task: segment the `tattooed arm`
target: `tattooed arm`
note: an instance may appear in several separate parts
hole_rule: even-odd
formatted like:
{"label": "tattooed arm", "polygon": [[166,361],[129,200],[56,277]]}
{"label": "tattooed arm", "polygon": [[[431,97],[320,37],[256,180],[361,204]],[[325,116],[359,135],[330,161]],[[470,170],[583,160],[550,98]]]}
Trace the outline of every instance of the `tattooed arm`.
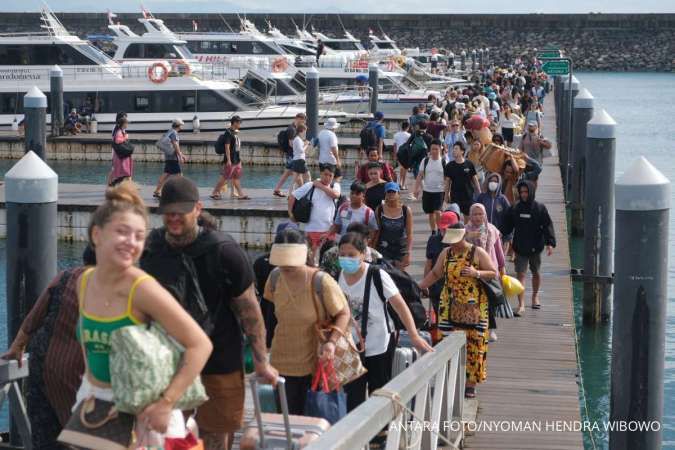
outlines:
{"label": "tattooed arm", "polygon": [[257,375],[265,379],[272,384],[276,384],[276,380],[279,372],[269,364],[266,346],[266,333],[260,307],[256,297],[253,284],[251,284],[241,295],[233,299],[232,309],[240,324],[252,347],[253,359]]}

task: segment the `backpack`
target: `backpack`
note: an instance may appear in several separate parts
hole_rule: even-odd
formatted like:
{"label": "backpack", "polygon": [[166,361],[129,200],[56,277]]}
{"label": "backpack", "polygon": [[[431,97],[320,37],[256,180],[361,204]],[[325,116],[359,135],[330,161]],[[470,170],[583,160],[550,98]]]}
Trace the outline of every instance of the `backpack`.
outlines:
{"label": "backpack", "polygon": [[427,154],[428,147],[422,135],[414,135],[410,145],[410,150],[411,154],[410,159],[413,166],[418,165]]}
{"label": "backpack", "polygon": [[288,129],[286,128],[282,130],[277,134],[277,142],[280,148],[284,153],[286,155],[292,157],[293,151],[292,147],[289,144]]}
{"label": "backpack", "polygon": [[[317,275],[312,277],[313,289],[320,301],[323,303],[322,280],[326,273],[320,270],[315,274]],[[269,276],[270,287],[272,292],[274,292],[276,288],[277,283],[281,273],[279,268],[275,267],[272,271]]]}
{"label": "backpack", "polygon": [[[337,206],[336,211],[333,222],[336,223],[336,221],[340,216],[344,209],[350,209],[350,205],[347,201],[347,197],[342,194],[338,200],[339,206]],[[368,206],[364,215],[364,224],[368,226],[370,219],[371,215],[373,214]],[[351,220],[352,212],[348,212],[347,220]],[[343,233],[344,231],[340,229],[337,233]],[[339,222],[340,226],[342,226],[342,222]],[[343,196],[344,200],[340,202]]]}
{"label": "backpack", "polygon": [[169,134],[174,130],[168,130],[156,143],[156,145],[164,155],[166,157],[171,157],[175,154],[175,150],[171,141],[169,138]]}
{"label": "backpack", "polygon": [[366,150],[371,147],[377,146],[379,140],[377,136],[376,129],[376,124],[373,122],[368,122],[362,129],[359,136],[360,138],[360,146],[362,150]]}
{"label": "backpack", "polygon": [[294,202],[292,210],[293,218],[298,222],[305,223],[309,222],[313,204],[312,203],[312,199],[315,188],[313,185],[308,192],[302,198],[298,199]]}
{"label": "backpack", "polygon": [[384,270],[392,279],[409,309],[413,318],[416,329],[420,330],[429,328],[429,322],[426,309],[421,302],[421,291],[418,285],[407,272],[401,270],[395,267],[387,261],[382,260],[376,264],[370,264],[366,277],[364,301],[362,312],[361,325],[361,332],[364,339],[366,339],[370,289],[371,283],[373,283],[382,302],[386,303],[385,314],[388,332],[392,332],[389,322],[390,317],[393,323],[395,331],[405,330],[405,326],[392,306],[388,303],[384,292],[380,270]]}
{"label": "backpack", "polygon": [[224,155],[225,153],[225,145],[228,144],[229,138],[230,138],[230,134],[229,130],[225,130],[217,139],[217,140],[214,146],[215,153],[219,155]]}
{"label": "backpack", "polygon": [[[430,158],[429,157],[425,157],[423,161],[423,169],[422,173],[423,175],[423,179],[426,175],[426,169],[429,163]],[[443,171],[445,171],[446,164],[447,164],[445,160],[441,154],[441,158],[440,158],[442,165]]]}

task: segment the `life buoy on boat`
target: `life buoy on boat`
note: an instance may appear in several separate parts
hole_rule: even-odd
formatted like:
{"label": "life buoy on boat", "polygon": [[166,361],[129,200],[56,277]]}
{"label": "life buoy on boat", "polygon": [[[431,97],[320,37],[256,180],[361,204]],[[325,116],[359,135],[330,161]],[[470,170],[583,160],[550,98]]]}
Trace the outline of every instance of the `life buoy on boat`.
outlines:
{"label": "life buoy on boat", "polygon": [[167,80],[169,73],[169,68],[166,67],[166,65],[160,62],[158,62],[151,65],[148,70],[148,77],[152,82],[157,84],[165,82]]}
{"label": "life buoy on boat", "polygon": [[272,66],[272,71],[276,73],[284,72],[288,67],[288,62],[285,57],[278,57],[273,61]]}

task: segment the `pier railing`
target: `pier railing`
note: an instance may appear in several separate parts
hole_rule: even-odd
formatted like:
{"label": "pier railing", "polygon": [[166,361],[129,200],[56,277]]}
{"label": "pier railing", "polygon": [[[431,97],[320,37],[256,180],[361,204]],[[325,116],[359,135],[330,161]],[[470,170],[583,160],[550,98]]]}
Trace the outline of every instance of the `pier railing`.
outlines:
{"label": "pier railing", "polygon": [[452,333],[435,347],[435,351],[426,354],[379,390],[373,393],[369,399],[334,425],[307,449],[312,450],[340,449],[351,450],[367,448],[370,441],[388,425],[386,449],[406,448],[411,450],[424,449],[436,450],[439,446],[447,448],[459,448],[464,436],[462,419],[465,379],[466,339],[464,333]]}

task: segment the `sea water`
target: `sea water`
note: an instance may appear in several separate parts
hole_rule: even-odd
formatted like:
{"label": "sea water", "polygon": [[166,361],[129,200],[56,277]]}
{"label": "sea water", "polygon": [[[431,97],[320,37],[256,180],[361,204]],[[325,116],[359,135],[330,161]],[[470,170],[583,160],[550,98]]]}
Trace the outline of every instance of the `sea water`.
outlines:
{"label": "sea water", "polygon": [[[595,111],[603,107],[617,122],[616,148],[616,175],[617,179],[639,156],[644,156],[668,178],[675,183],[675,74],[633,73],[582,73],[577,75],[581,87],[588,89],[595,98],[594,105]],[[591,421],[606,421],[609,417],[609,404],[611,345],[611,324],[595,328],[582,326],[581,283],[575,283],[575,313],[579,340],[582,376],[586,405],[581,395],[582,419],[587,411]],[[675,221],[671,210],[669,234],[668,302],[666,332],[666,352],[664,384],[663,448],[675,449]],[[583,264],[580,239],[572,243],[573,265],[580,268]],[[592,435],[597,448],[608,448],[607,435],[602,432]],[[585,435],[586,449],[592,449],[591,437]],[[675,189],[672,190],[671,208],[675,207]]]}

